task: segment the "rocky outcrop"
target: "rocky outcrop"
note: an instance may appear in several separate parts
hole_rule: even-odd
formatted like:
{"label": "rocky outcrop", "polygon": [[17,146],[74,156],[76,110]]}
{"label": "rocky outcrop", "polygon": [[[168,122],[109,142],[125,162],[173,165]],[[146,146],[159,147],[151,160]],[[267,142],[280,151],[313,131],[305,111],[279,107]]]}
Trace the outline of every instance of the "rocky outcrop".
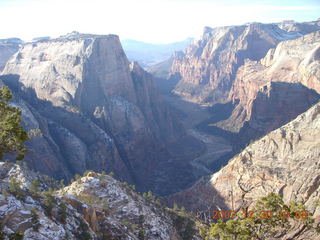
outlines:
{"label": "rocky outcrop", "polygon": [[312,32],[319,31],[320,29],[320,19],[317,19],[317,20],[309,22],[296,22],[292,20],[289,20],[281,22],[277,24],[280,28],[288,32],[299,32],[303,34],[307,34]]}
{"label": "rocky outcrop", "polygon": [[270,193],[277,193],[283,196],[285,202],[296,201],[302,201],[313,215],[318,218],[320,209],[317,203],[319,196],[319,180],[320,172],[318,164],[318,159],[320,155],[319,149],[320,119],[320,104],[318,103],[306,112],[300,115],[294,120],[289,123],[265,136],[246,147],[243,151],[229,161],[228,165],[224,167],[218,172],[206,178],[204,178],[187,190],[176,194],[171,197],[171,201],[184,203],[186,207],[192,210],[235,209],[250,205],[260,198]]}
{"label": "rocky outcrop", "polygon": [[[67,178],[71,175],[83,172],[87,169],[113,171],[121,178],[135,184],[140,190],[151,189],[162,194],[176,190],[194,180],[192,176],[188,160],[199,151],[195,148],[201,144],[187,135],[173,112],[162,100],[154,86],[151,75],[147,73],[135,63],[130,64],[123,51],[118,37],[114,35],[103,36],[74,33],[55,39],[25,44],[18,53],[9,60],[3,72],[2,78],[16,93],[16,104],[23,109],[24,123],[27,128],[39,128],[44,135],[31,140],[28,146],[32,149],[26,159],[35,169],[57,177]],[[177,172],[167,170],[164,166],[174,159],[181,172],[187,173],[187,178],[171,185],[171,181]],[[180,146],[194,146],[191,154]],[[165,189],[158,187],[163,183],[170,183],[171,188]]]}
{"label": "rocky outcrop", "polygon": [[3,69],[4,69],[5,65],[9,58],[19,50],[21,44],[23,43],[22,40],[15,38],[11,38],[9,39],[0,39],[0,74]]}
{"label": "rocky outcrop", "polygon": [[[58,216],[58,209],[60,204],[65,203],[54,196],[54,201],[55,209],[51,212],[51,216],[45,211],[46,205],[46,200],[38,193],[31,192],[29,189],[33,180],[37,180],[39,184],[39,191],[43,191],[48,190],[48,187],[54,187],[59,186],[53,180],[30,171],[24,167],[8,163],[0,162],[1,182],[0,186],[1,190],[0,199],[0,220],[2,228],[1,231],[1,236],[4,237],[4,234],[8,235],[19,232],[23,234],[26,240],[32,239],[39,240],[58,240],[67,238],[72,239],[79,239],[77,233],[80,233],[80,223],[88,227],[87,232],[93,239],[97,239],[96,235],[88,226],[84,219],[71,205],[67,204],[65,210],[66,218],[63,222]],[[14,179],[17,183],[14,189],[11,186]]]}
{"label": "rocky outcrop", "polygon": [[[68,202],[80,211],[88,221],[90,225],[101,233],[110,234],[110,230],[114,229],[118,229],[117,235],[127,235],[120,239],[138,239],[139,234],[143,233],[145,239],[182,239],[178,232],[171,215],[165,209],[153,203],[151,199],[145,199],[134,191],[127,184],[116,181],[112,177],[99,175],[91,172],[87,176],[80,179],[63,189],[59,193],[63,199]],[[87,200],[89,198],[96,203],[90,207],[79,204],[79,199]],[[198,239],[195,236],[188,239]],[[108,209],[103,213],[103,208]],[[111,238],[116,236],[110,236]]]}
{"label": "rocky outcrop", "polygon": [[245,59],[258,60],[264,57],[268,50],[274,47],[281,41],[298,37],[298,33],[289,33],[272,24],[267,24],[253,23],[248,25],[213,28],[205,28],[202,38],[186,49],[184,53],[180,53],[176,55],[171,70],[172,74],[179,73],[181,78],[173,93],[183,96],[186,100],[203,104],[211,104],[225,101],[231,88],[237,72],[238,68],[243,64]]}
{"label": "rocky outcrop", "polygon": [[218,126],[233,132],[239,132],[243,139],[247,140],[264,135],[264,134],[281,126],[294,118],[299,114],[305,111],[312,105],[318,101],[320,90],[320,67],[319,56],[320,47],[319,43],[320,37],[320,32],[318,31],[293,40],[285,41],[280,43],[275,49],[271,49],[264,58],[259,61],[246,61],[244,65],[239,68],[237,76],[229,96],[229,100],[238,103],[229,118],[216,124]]}
{"label": "rocky outcrop", "polygon": [[221,102],[225,102],[233,85],[239,67],[243,65],[246,59],[257,61],[264,57],[269,49],[276,47],[278,43],[287,40],[297,38],[304,34],[314,31],[319,30],[318,22],[313,22],[302,26],[308,25],[311,29],[307,29],[303,32],[299,27],[290,29],[285,27],[279,28],[279,24],[272,24],[250,23],[240,26],[235,26],[211,28],[207,27],[205,29],[202,38],[194,43],[183,52],[178,53],[175,55],[170,75],[179,74],[181,79],[174,90],[174,93],[179,95],[188,101],[210,105]]}
{"label": "rocky outcrop", "polygon": [[[1,236],[19,232],[23,234],[25,240],[34,240],[89,239],[136,240],[140,239],[161,240],[193,240],[200,239],[194,220],[186,215],[183,216],[154,202],[154,197],[144,198],[133,190],[128,184],[120,182],[110,176],[89,172],[85,176],[78,179],[70,185],[51,193],[45,192],[50,187],[60,187],[55,181],[45,176],[37,174],[20,165],[1,162],[0,167],[1,190],[0,197],[0,210]],[[184,222],[189,223],[188,237],[185,237],[183,229]],[[33,182],[37,179],[39,185],[36,191]],[[15,188],[11,187],[14,180],[16,181]],[[174,221],[179,216],[179,225]]]}

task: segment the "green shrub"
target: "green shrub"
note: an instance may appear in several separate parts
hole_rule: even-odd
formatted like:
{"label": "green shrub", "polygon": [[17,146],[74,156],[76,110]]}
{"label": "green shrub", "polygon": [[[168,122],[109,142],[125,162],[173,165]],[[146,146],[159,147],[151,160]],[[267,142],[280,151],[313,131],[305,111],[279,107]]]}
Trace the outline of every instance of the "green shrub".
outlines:
{"label": "green shrub", "polygon": [[138,239],[141,240],[145,240],[145,233],[144,229],[140,229],[138,233]]}
{"label": "green shrub", "polygon": [[65,224],[66,223],[67,213],[67,207],[65,203],[63,202],[61,202],[58,207],[58,221],[60,221],[60,222]]}
{"label": "green shrub", "polygon": [[39,194],[40,181],[37,179],[33,179],[31,183],[31,185],[29,189],[32,194],[36,196],[40,195]]}
{"label": "green shrub", "polygon": [[50,190],[46,192],[44,192],[44,206],[45,214],[50,217],[52,216],[52,210],[54,207],[56,203],[56,202],[55,198],[54,198],[52,189],[48,189]]}
{"label": "green shrub", "polygon": [[24,234],[20,232],[16,232],[9,235],[9,240],[23,240],[24,236]]}
{"label": "green shrub", "polygon": [[39,216],[38,216],[36,208],[32,208],[34,209],[31,209],[31,219],[32,227],[34,231],[38,231],[40,226],[41,226],[39,220]]}
{"label": "green shrub", "polygon": [[25,193],[22,189],[21,187],[21,183],[17,181],[15,177],[11,177],[9,181],[9,189],[10,191],[17,199],[22,200],[25,198]]}
{"label": "green shrub", "polygon": [[80,218],[79,223],[76,234],[75,234],[78,240],[91,240],[92,238],[90,233],[89,232],[89,228],[87,224],[82,220]]}
{"label": "green shrub", "polygon": [[[291,223],[302,221],[308,229],[312,227],[313,219],[305,214],[303,218],[298,219],[296,215],[302,212],[307,213],[305,207],[302,203],[292,202],[289,207],[285,204],[280,195],[272,193],[265,197],[261,198],[249,212],[246,208],[243,212],[244,213],[238,212],[237,218],[226,221],[219,219],[217,223],[213,223],[209,229],[201,229],[200,234],[205,239],[215,239],[224,240],[235,239],[250,240],[269,239],[273,239],[274,236],[288,232],[291,227]],[[261,213],[271,213],[270,215],[266,214],[264,215]]]}

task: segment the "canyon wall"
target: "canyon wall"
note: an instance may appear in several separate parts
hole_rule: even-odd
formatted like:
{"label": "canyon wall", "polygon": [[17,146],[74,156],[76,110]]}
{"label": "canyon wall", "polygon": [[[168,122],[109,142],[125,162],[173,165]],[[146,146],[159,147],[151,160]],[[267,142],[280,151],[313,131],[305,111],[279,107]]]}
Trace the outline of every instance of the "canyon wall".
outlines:
{"label": "canyon wall", "polygon": [[290,40],[282,42],[274,49],[270,49],[264,58],[259,61],[253,61],[247,60],[244,65],[239,68],[236,78],[229,95],[229,100],[237,103],[234,110],[229,118],[216,124],[218,126],[226,130],[234,132],[240,132],[243,138],[248,139],[261,136],[281,126],[294,118],[299,114],[305,111],[311,106],[319,100],[320,86],[320,47],[319,43],[320,39],[320,32],[318,31],[303,36],[294,40]]}
{"label": "canyon wall", "polygon": [[[39,41],[25,44],[8,62],[3,72],[2,80],[15,92],[15,104],[22,108],[25,127],[29,130],[39,128],[43,134],[31,139],[28,144],[30,150],[26,157],[27,161],[34,169],[56,177],[70,179],[71,175],[90,169],[98,171],[114,171],[119,178],[135,184],[142,190],[149,189],[163,194],[175,190],[194,180],[191,171],[188,161],[194,154],[198,154],[201,144],[192,137],[187,136],[182,126],[175,116],[175,112],[164,102],[154,86],[152,77],[135,63],[129,63],[123,51],[118,37],[114,35],[103,36],[73,33],[56,39]],[[171,183],[176,171],[165,169],[172,160],[181,174],[186,174],[186,178],[172,184],[170,188],[163,189],[159,185]]]}

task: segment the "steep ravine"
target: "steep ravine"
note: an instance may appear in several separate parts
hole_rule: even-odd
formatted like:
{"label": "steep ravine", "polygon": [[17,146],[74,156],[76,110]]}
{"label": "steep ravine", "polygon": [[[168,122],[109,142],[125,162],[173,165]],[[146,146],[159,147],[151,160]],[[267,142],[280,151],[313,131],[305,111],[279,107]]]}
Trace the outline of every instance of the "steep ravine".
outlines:
{"label": "steep ravine", "polygon": [[[125,56],[118,37],[114,35],[103,36],[86,34],[73,33],[59,38],[24,44],[19,51],[7,63],[1,78],[15,92],[15,104],[21,108],[23,113],[24,124],[27,129],[39,128],[43,134],[31,140],[28,144],[30,151],[26,156],[26,160],[32,168],[57,178],[64,178],[68,180],[76,173],[81,173],[88,169],[99,171],[114,171],[117,177],[137,185],[138,189],[144,191],[151,190],[159,194],[169,194],[187,186],[196,179],[190,161],[202,151],[203,144],[195,138],[187,134],[177,117],[177,113],[164,102],[153,82],[152,76],[146,72],[136,63],[130,63]],[[177,181],[176,175],[181,175]],[[170,186],[163,189],[163,185]]]}

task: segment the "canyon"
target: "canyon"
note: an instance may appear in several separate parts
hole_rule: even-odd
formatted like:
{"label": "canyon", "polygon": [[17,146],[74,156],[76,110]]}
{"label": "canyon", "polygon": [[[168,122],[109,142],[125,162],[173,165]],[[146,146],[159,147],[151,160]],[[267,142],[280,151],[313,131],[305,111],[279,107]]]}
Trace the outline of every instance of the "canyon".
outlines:
{"label": "canyon", "polygon": [[[173,192],[195,180],[189,161],[202,151],[202,143],[191,136],[187,135],[172,109],[163,102],[153,83],[151,75],[146,72],[136,63],[129,63],[123,51],[118,37],[114,35],[101,36],[72,33],[60,38],[27,43],[8,61],[2,73],[2,81],[10,87],[15,94],[14,104],[22,109],[23,120],[26,130],[40,129],[41,135],[31,139],[27,144],[29,150],[25,160],[33,169],[54,177],[69,180],[77,173],[82,173],[88,169],[99,171],[112,171],[121,179],[137,185],[138,189],[143,191],[150,190],[163,194]],[[179,180],[173,180],[176,175],[176,170],[168,167],[174,165],[183,177]],[[162,184],[167,185],[171,183],[169,188],[161,188]]]}
{"label": "canyon", "polygon": [[[74,32],[57,38],[41,38],[25,43],[17,39],[0,41],[0,86],[8,85],[15,97],[10,104],[20,109],[22,114],[22,125],[29,133],[36,132],[26,143],[28,150],[24,160],[28,167],[7,162],[0,162],[1,193],[0,198],[0,214],[9,216],[4,223],[6,232],[22,231],[30,239],[61,239],[67,234],[76,239],[80,226],[84,227],[93,240],[107,236],[112,239],[141,239],[141,228],[146,239],[202,239],[198,234],[200,226],[208,221],[208,212],[215,209],[230,210],[250,209],[260,198],[272,192],[281,195],[286,203],[301,200],[315,219],[315,225],[319,225],[319,174],[320,90],[320,20],[310,22],[252,23],[236,26],[205,28],[201,39],[193,41],[189,39],[180,43],[191,42],[184,51],[175,52],[170,58],[167,53],[165,61],[150,66],[144,62],[145,69],[136,62],[130,62],[124,49],[117,35],[97,35]],[[33,196],[30,191],[32,179],[39,179],[42,191],[54,188],[53,194],[58,206],[62,203],[66,205],[69,218],[67,226],[55,221],[60,217],[53,212],[53,218],[46,216],[42,198]],[[284,234],[284,239],[318,239],[318,233],[307,230],[298,233],[294,230]],[[32,208],[36,208],[41,220],[40,232],[36,233],[30,224],[20,224],[30,218]],[[26,196],[23,201],[9,189],[12,177],[18,179]],[[164,203],[170,206],[178,205],[186,208],[190,213],[165,207]],[[54,179],[67,181],[67,187],[57,183]],[[153,191],[156,196],[149,193],[143,197],[139,193]],[[205,216],[205,221],[194,218],[199,215]],[[6,156],[6,161],[13,161],[13,156]]]}
{"label": "canyon", "polygon": [[299,38],[303,35],[320,30],[320,21],[315,21],[303,23],[289,22],[276,23],[272,24],[250,23],[244,25],[236,26],[217,27],[215,28],[205,27],[202,37],[197,41],[192,44],[182,52],[177,52],[174,57],[171,69],[171,76],[176,75],[180,80],[173,90],[175,94],[182,96],[185,100],[201,104],[210,105],[217,103],[222,103],[226,101],[235,79],[238,68],[243,65],[246,59],[257,61],[264,57],[270,49],[274,48],[282,41]]}

